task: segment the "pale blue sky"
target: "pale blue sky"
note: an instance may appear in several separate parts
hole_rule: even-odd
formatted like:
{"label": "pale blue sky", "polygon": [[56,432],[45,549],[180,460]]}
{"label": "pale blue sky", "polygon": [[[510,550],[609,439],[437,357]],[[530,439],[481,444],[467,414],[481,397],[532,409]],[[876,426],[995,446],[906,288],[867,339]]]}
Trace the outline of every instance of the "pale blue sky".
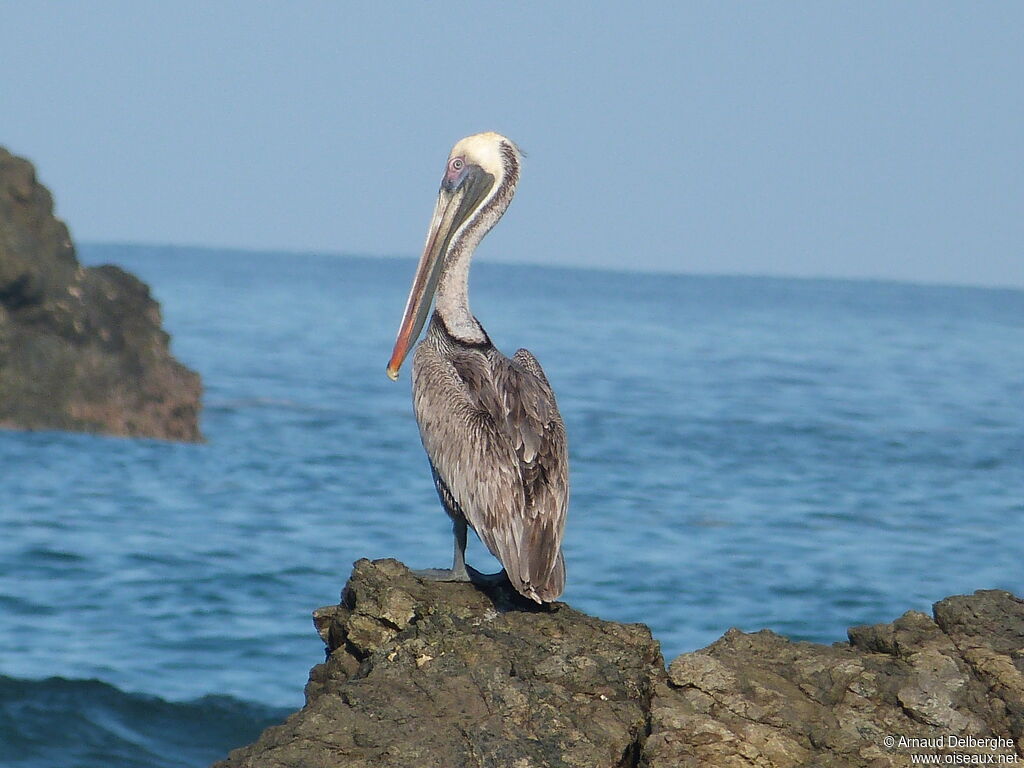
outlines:
{"label": "pale blue sky", "polygon": [[484,259],[692,272],[867,277],[1024,287],[1024,2],[669,3],[456,3],[228,2],[43,2],[0,0],[0,144],[35,161],[77,239],[416,256],[423,239],[448,150],[458,137],[482,130],[500,130],[528,152],[519,194],[508,216],[480,249]]}

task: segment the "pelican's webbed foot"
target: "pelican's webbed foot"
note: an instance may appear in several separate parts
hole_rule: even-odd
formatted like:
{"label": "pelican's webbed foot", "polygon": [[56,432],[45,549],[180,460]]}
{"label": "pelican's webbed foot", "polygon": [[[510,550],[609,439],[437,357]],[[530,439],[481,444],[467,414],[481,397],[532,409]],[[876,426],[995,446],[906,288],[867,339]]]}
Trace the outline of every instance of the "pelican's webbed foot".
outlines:
{"label": "pelican's webbed foot", "polygon": [[455,569],[417,569],[410,571],[413,575],[423,580],[429,581],[448,582],[471,582],[471,577],[464,567],[461,572]]}
{"label": "pelican's webbed foot", "polygon": [[479,586],[490,587],[508,583],[507,577],[504,570],[491,574],[486,574],[464,564],[461,569],[457,568],[447,569],[414,569],[410,572],[418,578],[426,581],[472,583]]}
{"label": "pelican's webbed foot", "polygon": [[465,520],[461,518],[456,518],[453,523],[454,542],[453,565],[451,569],[419,569],[410,571],[415,576],[426,581],[473,583],[479,586],[489,587],[508,582],[504,569],[494,574],[484,574],[465,564],[465,553],[467,533],[467,525]]}
{"label": "pelican's webbed foot", "polygon": [[467,565],[466,568],[468,572],[468,580],[475,584],[482,586],[495,586],[508,583],[508,579],[504,570],[499,571],[491,574],[485,574]]}

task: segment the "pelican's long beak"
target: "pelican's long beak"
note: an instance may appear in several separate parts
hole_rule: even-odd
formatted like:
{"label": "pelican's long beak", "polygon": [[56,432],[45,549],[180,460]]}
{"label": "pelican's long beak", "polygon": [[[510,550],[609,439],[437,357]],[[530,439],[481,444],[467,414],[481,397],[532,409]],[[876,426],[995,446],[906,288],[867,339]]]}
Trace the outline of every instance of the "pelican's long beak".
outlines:
{"label": "pelican's long beak", "polygon": [[386,369],[389,378],[397,381],[399,369],[413,344],[417,340],[428,315],[434,294],[444,268],[446,254],[454,234],[479,205],[493,184],[494,177],[476,166],[468,166],[459,178],[443,182],[428,233],[425,247],[417,268],[391,358]]}

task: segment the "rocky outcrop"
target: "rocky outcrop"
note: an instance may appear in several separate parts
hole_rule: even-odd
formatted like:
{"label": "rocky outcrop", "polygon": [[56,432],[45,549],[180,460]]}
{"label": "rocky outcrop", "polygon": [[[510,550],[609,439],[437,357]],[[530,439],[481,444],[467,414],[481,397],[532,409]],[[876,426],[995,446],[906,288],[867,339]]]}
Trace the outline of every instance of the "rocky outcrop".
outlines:
{"label": "rocky outcrop", "polygon": [[561,603],[542,609],[519,598],[509,587],[485,590],[469,585],[421,582],[396,560],[358,561],[339,605],[318,610],[313,617],[328,650],[328,660],[311,671],[304,708],[216,766],[220,768],[325,766],[537,768],[547,766],[676,768],[682,766],[872,766],[909,766],[916,755],[939,755],[939,761],[961,764],[990,755],[1004,765],[1024,756],[1024,602],[1005,592],[989,591],[936,603],[934,618],[911,611],[891,624],[850,629],[850,642],[830,646],[793,642],[768,631],[746,634],[734,629],[708,648],[680,656],[665,670],[657,645],[644,625],[624,625],[588,617]]}
{"label": "rocky outcrop", "polygon": [[669,667],[667,679],[658,686],[651,709],[651,734],[644,748],[649,766],[865,766],[905,766],[926,755],[938,756],[939,764],[985,763],[988,754],[1004,765],[1024,755],[1024,602],[1007,592],[989,591],[945,599],[934,606],[934,618],[912,610],[890,624],[849,629],[849,642],[828,646],[790,641],[767,630],[749,635],[733,629],[706,649],[678,657]]}
{"label": "rocky outcrop", "polygon": [[201,389],[199,376],[176,361],[169,353],[169,337],[161,328],[160,310],[144,283],[115,266],[84,268],[78,261],[66,226],[54,216],[51,194],[37,180],[31,163],[0,148],[0,428],[58,429],[192,441],[201,440],[198,423]]}
{"label": "rocky outcrop", "polygon": [[234,752],[222,766],[357,766],[369,768],[448,766],[576,766],[594,768],[635,765],[646,729],[648,707],[655,683],[664,671],[660,652],[647,627],[600,621],[559,604],[545,610],[518,597],[510,588],[484,593],[468,585],[420,582],[401,563],[358,561],[341,605],[316,611],[315,620],[330,652],[327,662],[313,669],[306,691],[307,706],[280,726],[268,729],[254,745]]}

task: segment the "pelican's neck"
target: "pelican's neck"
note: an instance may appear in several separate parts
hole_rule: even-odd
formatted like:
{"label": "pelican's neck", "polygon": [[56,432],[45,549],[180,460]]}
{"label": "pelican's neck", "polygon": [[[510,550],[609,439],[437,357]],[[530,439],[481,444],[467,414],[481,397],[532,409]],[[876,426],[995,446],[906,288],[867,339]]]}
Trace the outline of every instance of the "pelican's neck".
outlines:
{"label": "pelican's neck", "polygon": [[494,191],[456,233],[448,247],[445,269],[438,284],[435,307],[452,336],[467,343],[478,344],[488,342],[487,335],[470,310],[468,292],[469,271],[473,255],[481,240],[493,227],[505,212],[514,193],[514,179],[512,183],[497,183]]}
{"label": "pelican's neck", "polygon": [[470,310],[468,294],[469,271],[473,254],[483,238],[494,226],[506,211],[515,192],[519,177],[519,161],[518,150],[507,141],[503,141],[500,149],[501,159],[501,169],[496,171],[496,179],[492,191],[454,234],[447,250],[445,267],[436,291],[436,310],[452,336],[467,343],[479,344],[489,342],[487,335]]}
{"label": "pelican's neck", "polygon": [[468,294],[468,284],[470,264],[475,246],[470,248],[460,247],[462,243],[453,243],[449,250],[448,264],[438,284],[435,307],[450,334],[457,339],[469,343],[478,344],[483,343],[488,339],[485,332],[470,310]]}

